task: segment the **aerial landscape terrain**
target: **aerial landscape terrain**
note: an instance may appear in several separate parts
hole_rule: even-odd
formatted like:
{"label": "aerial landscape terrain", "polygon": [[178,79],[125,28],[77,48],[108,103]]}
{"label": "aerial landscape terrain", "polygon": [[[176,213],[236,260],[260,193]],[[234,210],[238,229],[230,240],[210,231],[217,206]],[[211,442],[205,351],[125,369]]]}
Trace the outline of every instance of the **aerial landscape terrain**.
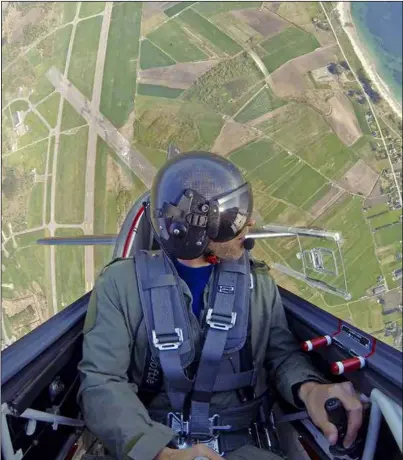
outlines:
{"label": "aerial landscape terrain", "polygon": [[116,234],[134,201],[149,188],[156,171],[165,162],[168,145],[174,143],[180,151],[207,150],[225,156],[239,166],[254,189],[257,225],[272,224],[320,229],[341,234],[339,267],[333,281],[336,286],[346,285],[350,300],[315,288],[287,272],[302,271],[300,248],[308,244],[296,238],[260,240],[252,251],[255,258],[266,260],[278,284],[401,351],[402,345],[402,120],[376,88],[358,58],[345,31],[336,2],[2,2],[2,349],[15,341],[92,289],[96,276],[111,259],[112,246],[42,246],[35,243],[40,238],[50,236]]}

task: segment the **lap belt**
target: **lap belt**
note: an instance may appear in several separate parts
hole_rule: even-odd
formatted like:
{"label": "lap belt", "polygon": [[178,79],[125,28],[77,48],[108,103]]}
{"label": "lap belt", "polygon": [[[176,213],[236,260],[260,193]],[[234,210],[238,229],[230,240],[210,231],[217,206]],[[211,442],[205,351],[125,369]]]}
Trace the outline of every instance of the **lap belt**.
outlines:
{"label": "lap belt", "polygon": [[[216,431],[226,431],[230,432],[239,430],[248,429],[257,418],[263,397],[259,397],[240,406],[223,410],[218,413],[210,412],[208,419],[209,419],[207,434],[212,435]],[[167,411],[163,409],[155,409],[149,408],[148,411],[151,418],[155,421],[168,424],[170,415],[174,412],[167,413]],[[189,432],[188,427],[190,426],[190,422],[182,419],[184,425],[185,431],[192,436],[194,436],[194,432]],[[176,416],[180,417],[180,413],[175,413]],[[191,419],[191,414],[189,418]]]}

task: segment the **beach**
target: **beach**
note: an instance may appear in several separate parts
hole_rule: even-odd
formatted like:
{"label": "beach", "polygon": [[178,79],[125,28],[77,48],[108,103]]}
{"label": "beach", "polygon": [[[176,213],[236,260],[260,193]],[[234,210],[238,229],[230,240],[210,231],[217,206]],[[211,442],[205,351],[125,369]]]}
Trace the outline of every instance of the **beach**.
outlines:
{"label": "beach", "polygon": [[361,41],[353,22],[350,9],[351,9],[350,2],[338,2],[337,9],[342,27],[348,36],[355,52],[367,74],[378,91],[389,105],[393,111],[400,118],[402,118],[402,106],[400,102],[396,101],[390,88],[382,79],[378,73],[370,55],[365,46]]}

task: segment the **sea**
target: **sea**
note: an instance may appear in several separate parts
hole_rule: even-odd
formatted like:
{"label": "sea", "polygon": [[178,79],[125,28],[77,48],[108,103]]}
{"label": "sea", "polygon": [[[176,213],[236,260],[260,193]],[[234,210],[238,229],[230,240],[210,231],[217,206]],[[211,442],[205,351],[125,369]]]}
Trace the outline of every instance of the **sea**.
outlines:
{"label": "sea", "polygon": [[351,13],[358,35],[373,59],[378,73],[383,80],[390,88],[396,100],[401,103],[402,97],[402,2],[383,1],[379,2],[365,1],[353,1],[351,4]]}

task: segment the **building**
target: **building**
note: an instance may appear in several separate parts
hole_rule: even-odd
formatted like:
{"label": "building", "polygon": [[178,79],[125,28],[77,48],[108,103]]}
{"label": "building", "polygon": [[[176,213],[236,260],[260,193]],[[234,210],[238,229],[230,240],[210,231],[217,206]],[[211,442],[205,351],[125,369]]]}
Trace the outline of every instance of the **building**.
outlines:
{"label": "building", "polygon": [[373,293],[376,295],[379,295],[385,292],[386,290],[386,288],[384,284],[377,286],[373,289]]}
{"label": "building", "polygon": [[393,271],[393,275],[392,276],[393,280],[398,280],[402,278],[402,268],[398,268],[400,269],[397,269]]}

